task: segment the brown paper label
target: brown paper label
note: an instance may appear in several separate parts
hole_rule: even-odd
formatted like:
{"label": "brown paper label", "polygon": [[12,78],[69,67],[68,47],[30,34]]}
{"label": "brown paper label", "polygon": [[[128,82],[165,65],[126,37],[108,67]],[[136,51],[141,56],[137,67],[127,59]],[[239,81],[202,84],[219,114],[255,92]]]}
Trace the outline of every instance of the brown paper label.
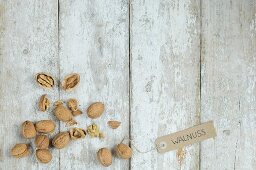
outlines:
{"label": "brown paper label", "polygon": [[199,142],[207,139],[212,138],[216,136],[216,132],[214,126],[213,121],[211,121],[195,126],[191,127],[187,129],[174,133],[164,136],[157,138],[155,142],[157,149],[159,153],[163,153],[168,151],[175,150],[184,146],[185,146]]}

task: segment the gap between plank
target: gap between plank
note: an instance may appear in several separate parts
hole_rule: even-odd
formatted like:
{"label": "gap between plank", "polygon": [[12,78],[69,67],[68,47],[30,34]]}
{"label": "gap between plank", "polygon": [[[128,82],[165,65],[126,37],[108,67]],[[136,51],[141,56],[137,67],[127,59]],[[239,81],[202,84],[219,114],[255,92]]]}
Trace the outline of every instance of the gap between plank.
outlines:
{"label": "gap between plank", "polygon": [[[131,58],[131,6],[130,8],[131,4],[131,0],[128,0],[128,47],[129,53],[128,51],[129,59],[129,68],[128,66],[129,70],[129,83],[128,87],[129,95],[129,116],[128,120],[129,124],[129,138],[130,140],[131,136],[131,108],[132,94],[132,90],[131,86],[132,82],[130,81],[132,81],[131,76],[131,61],[132,63]],[[131,159],[129,159],[129,170],[131,170]],[[129,140],[129,145],[131,146],[131,141]]]}
{"label": "gap between plank", "polygon": [[[60,47],[60,43],[59,38],[60,40],[59,36],[60,38],[60,0],[57,0],[57,11],[58,9],[57,16],[57,47],[58,63],[57,65],[58,69],[57,67],[58,71],[58,80],[60,80],[60,57],[59,53]],[[59,170],[61,169],[61,165],[60,150],[58,150],[59,162]],[[58,81],[58,98],[60,101],[60,81]],[[58,130],[60,133],[60,121],[58,121]]]}
{"label": "gap between plank", "polygon": [[[202,0],[199,0],[199,11],[200,9],[199,13],[200,15],[199,17],[200,21],[200,25],[199,32],[200,30],[199,39],[200,52],[199,57],[199,106],[200,104],[199,113],[199,123],[201,123],[201,104],[202,104],[201,100],[202,94],[201,96],[202,88],[202,74],[201,76],[202,72],[201,73],[202,69],[202,65],[201,67],[202,63]],[[198,158],[199,164],[199,169],[201,169],[201,143],[199,143],[199,160]]]}

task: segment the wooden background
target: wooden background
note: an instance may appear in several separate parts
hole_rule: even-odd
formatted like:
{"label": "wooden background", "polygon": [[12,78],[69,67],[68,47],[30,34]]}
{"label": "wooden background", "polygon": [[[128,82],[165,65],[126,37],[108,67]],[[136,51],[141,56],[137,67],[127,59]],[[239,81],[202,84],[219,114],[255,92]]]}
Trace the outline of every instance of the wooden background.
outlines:
{"label": "wooden background", "polygon": [[[179,169],[190,170],[256,170],[256,0],[110,0],[0,0],[0,164],[0,170],[19,169],[69,169],[78,170],[82,169],[151,170]],[[53,161],[46,165],[38,163],[33,155],[19,160],[10,156],[10,149],[15,143],[22,142],[33,143],[33,140],[25,140],[20,135],[20,124],[26,120],[55,119],[51,111],[44,113],[38,111],[37,104],[39,97],[47,93],[52,101],[74,97],[80,101],[81,108],[85,110],[92,101],[103,101],[107,107],[104,116],[96,120],[89,119],[85,114],[76,118],[79,127],[84,128],[94,122],[98,124],[107,136],[105,140],[87,138],[73,143],[67,148],[60,150],[52,149]],[[144,154],[134,151],[131,161],[114,158],[112,167],[104,168],[96,161],[96,151],[103,146],[111,148],[125,137],[132,138],[131,144],[143,151],[151,149],[156,138],[209,120],[214,120],[218,137],[184,148],[184,159],[178,159],[176,151],[159,155],[155,150]],[[34,75],[41,71],[50,73],[59,81],[66,75],[75,71],[81,75],[81,83],[75,91],[67,93],[56,87],[52,90],[44,90],[35,84]],[[110,118],[122,121],[121,127],[115,131],[109,128],[106,123]],[[56,133],[67,129],[63,123],[58,123]]]}

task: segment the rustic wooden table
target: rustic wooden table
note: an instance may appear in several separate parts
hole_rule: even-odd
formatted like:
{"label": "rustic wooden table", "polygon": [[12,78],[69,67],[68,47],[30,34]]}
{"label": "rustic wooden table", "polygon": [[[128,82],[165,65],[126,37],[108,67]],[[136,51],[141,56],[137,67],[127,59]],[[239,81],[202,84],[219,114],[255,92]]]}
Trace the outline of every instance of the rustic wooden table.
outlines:
{"label": "rustic wooden table", "polygon": [[[168,169],[203,170],[221,170],[228,169],[251,170],[256,169],[256,44],[256,0],[250,0],[97,0],[0,0],[0,148],[0,170],[33,169],[71,169],[75,170],[86,169],[119,169],[164,170]],[[74,97],[80,101],[81,108],[85,110],[92,101],[103,101],[106,106],[106,112],[100,119],[90,120],[85,114],[76,118],[79,127],[84,128],[95,121],[106,134],[105,140],[87,138],[70,144],[70,146],[61,150],[52,149],[53,159],[51,163],[45,165],[37,162],[34,156],[18,159],[10,157],[10,149],[15,143],[22,142],[33,143],[33,140],[25,140],[20,135],[20,125],[24,120],[56,119],[50,111],[46,113],[39,112],[37,106],[38,99],[43,94],[48,94],[52,101]],[[154,150],[144,154],[134,151],[131,161],[114,158],[112,167],[104,168],[96,161],[96,151],[103,146],[111,148],[125,137],[132,138],[131,144],[143,151],[151,149],[156,138],[209,120],[214,120],[218,137],[184,148],[184,158],[179,162],[176,151],[160,154]],[[75,91],[68,93],[56,87],[52,90],[45,90],[37,86],[34,79],[35,74],[42,71],[50,73],[59,81],[68,73],[76,72],[81,75],[81,83]],[[111,130],[105,123],[111,119],[121,120],[122,124],[118,130]],[[62,123],[57,123],[56,133],[69,129]]]}

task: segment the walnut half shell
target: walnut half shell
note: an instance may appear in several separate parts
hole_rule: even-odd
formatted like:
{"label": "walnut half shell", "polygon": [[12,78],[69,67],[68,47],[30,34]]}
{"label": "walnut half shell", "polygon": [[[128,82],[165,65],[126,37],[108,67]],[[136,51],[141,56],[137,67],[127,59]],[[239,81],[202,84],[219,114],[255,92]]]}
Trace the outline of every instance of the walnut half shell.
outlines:
{"label": "walnut half shell", "polygon": [[46,94],[45,94],[41,96],[39,100],[39,110],[43,112],[45,112],[50,106],[50,100],[48,99]]}
{"label": "walnut half shell", "polygon": [[65,77],[62,83],[62,88],[66,91],[70,91],[72,90],[79,84],[80,80],[80,75],[76,73],[72,73],[74,74],[71,74]]}
{"label": "walnut half shell", "polygon": [[120,126],[121,122],[112,120],[110,121],[108,121],[108,125],[113,129],[116,129]]}
{"label": "walnut half shell", "polygon": [[55,84],[55,82],[52,76],[46,73],[38,73],[36,76],[36,81],[38,84],[40,86],[47,89],[52,89]]}

